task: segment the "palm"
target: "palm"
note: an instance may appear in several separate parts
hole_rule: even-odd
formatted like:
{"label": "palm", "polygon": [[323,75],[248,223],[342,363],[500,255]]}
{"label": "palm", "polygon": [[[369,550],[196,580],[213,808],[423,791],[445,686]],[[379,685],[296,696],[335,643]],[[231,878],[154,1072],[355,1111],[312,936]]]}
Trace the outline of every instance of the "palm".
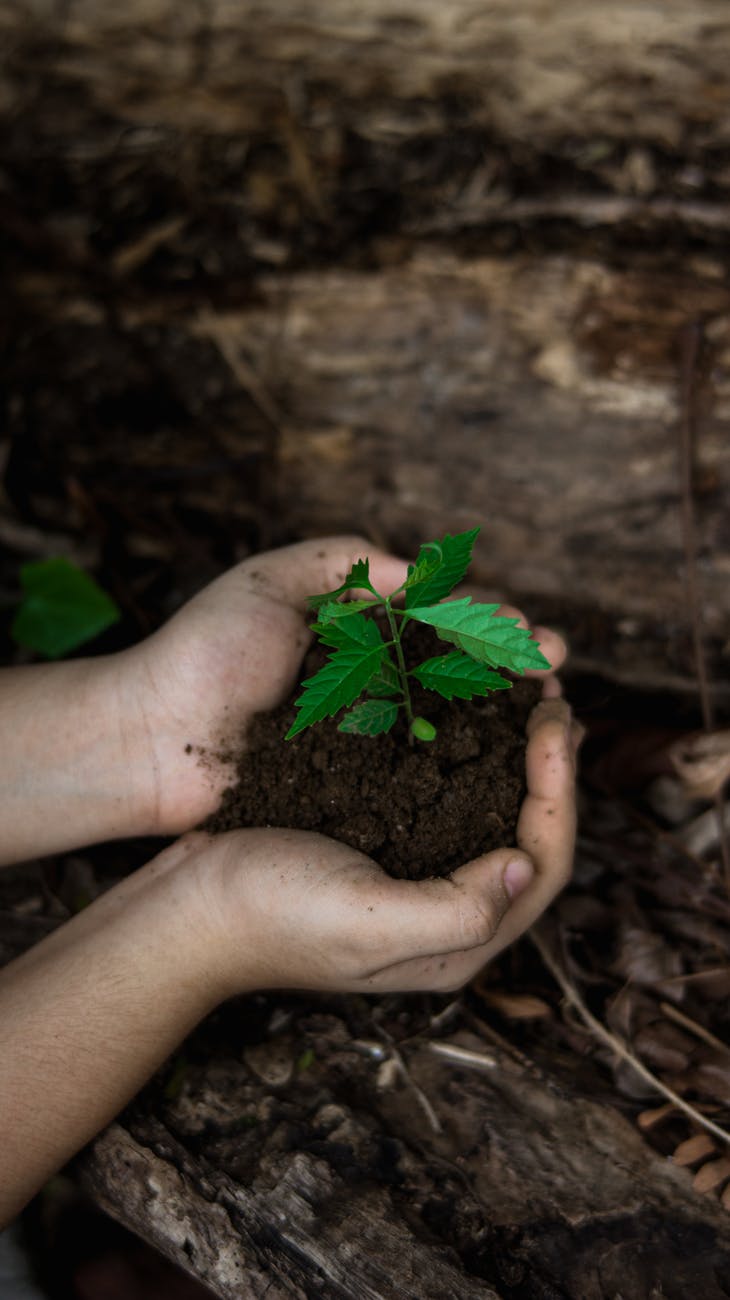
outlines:
{"label": "palm", "polygon": [[[404,563],[362,543],[360,539],[341,538],[303,543],[254,557],[223,575],[181,609],[162,629],[132,653],[137,664],[145,727],[150,740],[151,776],[155,792],[154,824],[161,834],[179,834],[196,826],[217,807],[222,791],[231,780],[231,768],[221,757],[237,747],[254,714],[270,710],[287,697],[296,680],[310,636],[305,619],[307,595],[336,588],[357,557],[369,552],[371,576],[378,590],[395,591],[406,575]],[[541,631],[541,645],[555,669],[566,653],[559,638]]]}

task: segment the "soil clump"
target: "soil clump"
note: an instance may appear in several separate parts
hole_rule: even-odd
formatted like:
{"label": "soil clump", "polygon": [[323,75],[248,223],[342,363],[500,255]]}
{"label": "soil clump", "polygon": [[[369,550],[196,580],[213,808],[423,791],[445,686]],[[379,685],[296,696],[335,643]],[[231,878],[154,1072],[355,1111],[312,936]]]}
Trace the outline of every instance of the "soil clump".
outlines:
{"label": "soil clump", "polygon": [[[525,791],[525,726],[530,711],[541,695],[539,682],[519,679],[511,689],[470,701],[447,701],[414,685],[413,706],[438,728],[435,742],[409,744],[405,717],[401,715],[389,734],[372,738],[340,733],[335,719],[328,719],[285,743],[284,737],[294,717],[294,697],[276,710],[257,716],[235,755],[236,781],[223,794],[219,810],[205,823],[205,829],[217,833],[243,827],[272,826],[310,830],[331,836],[374,858],[393,877],[417,879],[446,875],[481,853],[514,843],[517,819]],[[407,649],[412,663],[445,650],[443,644],[423,629],[416,629]],[[316,647],[305,662],[305,677],[316,671],[324,659]]]}

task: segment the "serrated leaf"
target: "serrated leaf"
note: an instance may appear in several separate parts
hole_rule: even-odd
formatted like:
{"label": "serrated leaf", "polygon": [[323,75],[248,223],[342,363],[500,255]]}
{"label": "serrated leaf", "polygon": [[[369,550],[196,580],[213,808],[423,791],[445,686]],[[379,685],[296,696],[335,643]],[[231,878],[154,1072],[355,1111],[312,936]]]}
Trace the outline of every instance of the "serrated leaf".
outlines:
{"label": "serrated leaf", "polygon": [[[480,530],[476,528],[454,536],[448,534],[439,541],[425,544],[421,547],[416,564],[409,571],[409,575],[404,585],[406,594],[405,605],[407,609],[435,604],[446,597],[463,578],[469,565],[474,542]],[[434,556],[438,560],[434,567]]]}
{"label": "serrated leaf", "polygon": [[473,604],[466,598],[432,607],[408,609],[408,617],[433,627],[441,638],[453,643],[475,660],[497,668],[501,667],[520,675],[528,669],[549,669],[551,665],[541,653],[537,642],[531,639],[529,630],[517,626],[519,620],[496,615],[497,605]]}
{"label": "serrated leaf", "polygon": [[92,639],[118,621],[121,616],[118,607],[90,576],[66,559],[60,557],[26,564],[21,568],[20,577],[24,597],[11,627],[11,634],[16,643],[52,659],[60,657]]}
{"label": "serrated leaf", "polygon": [[435,691],[448,701],[457,698],[466,700],[498,690],[511,688],[512,683],[466,654],[458,650],[449,654],[432,658],[412,670],[411,675],[417,679],[423,687]]}
{"label": "serrated leaf", "polygon": [[342,620],[340,619],[349,617],[351,614],[360,612],[366,609],[372,609],[378,603],[373,599],[362,599],[343,602],[337,601],[327,601],[317,608],[317,618],[319,623]]}
{"label": "serrated leaf", "polygon": [[312,629],[316,634],[321,643],[336,648],[354,648],[358,647],[384,645],[380,629],[374,620],[366,618],[360,613],[352,613],[335,621],[324,623],[318,622],[312,625]]}
{"label": "serrated leaf", "polygon": [[391,729],[396,720],[399,706],[391,701],[376,699],[371,699],[358,704],[346,714],[338,726],[338,731],[346,733],[374,736],[386,733]]}
{"label": "serrated leaf", "polygon": [[391,659],[387,656],[383,661],[381,671],[372,678],[367,687],[367,694],[377,699],[402,694],[398,673]]}
{"label": "serrated leaf", "polygon": [[341,585],[336,590],[309,597],[308,606],[313,609],[317,609],[323,604],[336,601],[337,597],[349,590],[363,588],[371,591],[378,596],[371,584],[369,576],[369,558],[356,560]]}
{"label": "serrated leaf", "polygon": [[342,708],[351,705],[362,692],[374,674],[379,671],[386,650],[382,643],[374,646],[360,646],[336,650],[322,669],[303,683],[303,691],[295,703],[298,710],[297,717],[284,738],[290,739],[310,725],[335,714]]}

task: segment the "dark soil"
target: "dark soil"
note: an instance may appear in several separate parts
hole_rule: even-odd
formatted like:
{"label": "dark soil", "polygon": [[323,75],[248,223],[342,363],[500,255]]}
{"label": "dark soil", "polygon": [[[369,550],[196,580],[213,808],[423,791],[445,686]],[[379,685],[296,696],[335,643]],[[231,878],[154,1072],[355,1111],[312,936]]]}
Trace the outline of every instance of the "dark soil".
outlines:
{"label": "dark soil", "polygon": [[[272,825],[317,831],[335,838],[374,858],[394,877],[418,879],[447,874],[480,853],[514,843],[517,818],[525,792],[524,758],[526,718],[541,694],[538,682],[519,680],[510,691],[499,691],[486,698],[448,703],[432,692],[414,691],[413,708],[434,723],[438,733],[434,742],[409,744],[406,719],[400,716],[391,733],[373,738],[342,734],[334,718],[318,724],[286,743],[283,739],[294,717],[293,699],[272,713],[258,716],[236,755],[237,783],[225,792],[219,811],[206,823],[206,829],[220,832],[247,826]],[[446,648],[424,629],[413,629],[415,635],[407,647],[415,663]],[[316,670],[322,655],[315,649],[305,666],[305,676]]]}

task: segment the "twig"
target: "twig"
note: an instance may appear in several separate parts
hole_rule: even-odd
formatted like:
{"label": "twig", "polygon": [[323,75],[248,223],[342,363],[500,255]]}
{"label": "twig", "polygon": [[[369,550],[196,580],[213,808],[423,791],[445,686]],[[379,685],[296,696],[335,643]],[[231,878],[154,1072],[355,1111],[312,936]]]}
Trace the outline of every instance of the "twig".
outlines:
{"label": "twig", "polygon": [[462,1009],[462,1015],[466,1022],[481,1036],[485,1037],[512,1059],[526,1071],[542,1080],[543,1076],[542,1072],[533,1060],[479,1016],[474,1013],[469,1007],[465,1006]]}
{"label": "twig", "polygon": [[443,1133],[443,1127],[434,1109],[425,1093],[414,1081],[402,1057],[390,1035],[378,1024],[374,1023],[373,1027],[380,1038],[387,1044],[389,1057],[393,1060],[402,1079],[411,1090],[419,1103],[425,1114],[433,1131],[438,1134]]}
{"label": "twig", "polygon": [[[691,623],[693,650],[704,729],[709,732],[713,725],[713,710],[709,687],[702,635],[702,624],[697,575],[697,543],[695,522],[693,480],[693,465],[697,431],[697,375],[700,352],[703,340],[703,329],[700,320],[694,320],[685,325],[682,334],[681,378],[680,468],[682,537],[685,556],[685,585]],[[724,798],[721,790],[714,801],[726,887],[730,894],[730,847],[724,821]]]}
{"label": "twig", "polygon": [[659,1007],[665,1015],[714,1048],[730,1056],[730,1046],[717,1037],[697,1022],[675,1007],[671,1003],[661,1002]]}
{"label": "twig", "polygon": [[428,1045],[428,1051],[454,1064],[484,1072],[489,1072],[494,1069],[498,1068],[498,1061],[488,1053],[479,1053],[451,1044],[431,1040]]}
{"label": "twig", "polygon": [[710,1120],[659,1079],[639,1060],[625,1043],[610,1031],[589,1011],[578,990],[555,960],[545,941],[535,928],[527,932],[546,966],[558,984],[567,1000],[590,1030],[622,1059],[628,1062],[636,1073],[695,1122],[705,1128],[726,1144],[730,1145],[730,1134]]}

